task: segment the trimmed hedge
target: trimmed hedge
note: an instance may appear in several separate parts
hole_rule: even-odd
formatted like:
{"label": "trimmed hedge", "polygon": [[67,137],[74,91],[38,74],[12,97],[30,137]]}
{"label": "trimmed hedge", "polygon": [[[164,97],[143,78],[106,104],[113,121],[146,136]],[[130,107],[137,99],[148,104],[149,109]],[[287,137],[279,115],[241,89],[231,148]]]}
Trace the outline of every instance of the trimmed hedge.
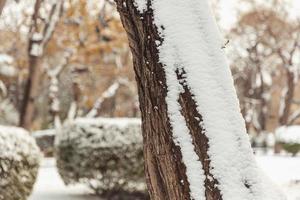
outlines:
{"label": "trimmed hedge", "polygon": [[281,146],[284,150],[290,153],[294,156],[296,156],[300,151],[300,126],[283,126],[285,127],[281,127],[276,130],[276,138],[277,144]]}
{"label": "trimmed hedge", "polygon": [[38,172],[41,155],[39,149],[36,144],[33,138],[24,129],[13,127],[0,126],[0,200],[26,200],[30,194],[33,188]]}
{"label": "trimmed hedge", "polygon": [[101,118],[95,119],[78,119],[74,122],[63,127],[56,137],[56,149],[57,167],[62,178],[66,184],[83,183],[88,184],[97,194],[101,195],[110,191],[145,191],[145,186],[143,160],[143,150],[141,128],[141,124],[140,119],[125,119],[117,118],[115,119]]}

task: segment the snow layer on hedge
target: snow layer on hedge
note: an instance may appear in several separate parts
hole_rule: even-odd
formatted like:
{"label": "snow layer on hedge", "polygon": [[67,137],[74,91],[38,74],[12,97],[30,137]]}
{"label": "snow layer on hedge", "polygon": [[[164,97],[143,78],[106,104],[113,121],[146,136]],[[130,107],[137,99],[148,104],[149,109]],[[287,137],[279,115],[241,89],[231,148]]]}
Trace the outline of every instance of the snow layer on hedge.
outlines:
{"label": "snow layer on hedge", "polygon": [[[183,138],[179,143],[183,153],[183,159],[188,171],[188,179],[190,183],[191,195],[194,199],[199,200],[205,199],[202,186],[193,177],[201,177],[203,173],[200,169],[194,170],[197,161],[193,159],[195,151],[185,152],[186,145],[192,145],[192,141],[188,141],[188,133],[177,104],[179,91],[183,90],[178,85],[178,81],[176,75],[175,70],[184,70],[186,73],[185,77],[187,86],[191,91],[198,106],[197,109],[203,118],[203,122],[209,142],[209,156],[211,160],[211,172],[219,183],[218,187],[224,200],[281,200],[286,198],[264,177],[256,163],[245,128],[245,123],[239,109],[239,104],[227,60],[222,49],[223,41],[219,35],[218,29],[209,7],[207,0],[173,0],[171,4],[169,0],[152,0],[152,7],[154,11],[155,24],[159,29],[163,42],[159,48],[159,52],[160,60],[163,64],[166,72],[168,90],[167,101],[170,119],[175,133],[176,140]],[[191,160],[191,162],[186,162],[186,160]],[[179,138],[176,133],[181,135]]]}
{"label": "snow layer on hedge", "polygon": [[147,0],[134,0],[134,3],[140,13],[142,13],[147,10]]}
{"label": "snow layer on hedge", "polygon": [[40,157],[40,152],[33,138],[29,136],[29,133],[25,130],[21,128],[4,126],[0,125],[0,158],[6,158],[17,161],[20,161],[23,157],[25,155],[32,157],[32,159],[39,159]]}
{"label": "snow layer on hedge", "polygon": [[285,127],[281,127],[276,130],[276,140],[279,142],[285,143],[289,143],[294,144],[292,143],[299,144],[300,144],[300,126],[287,126],[289,127],[283,126]]}
{"label": "snow layer on hedge", "polygon": [[[141,125],[141,120],[134,118],[135,119],[129,118],[78,118],[68,126],[69,128],[73,127],[74,128],[82,128],[83,132],[77,131],[72,132],[68,133],[58,134],[57,141],[66,139],[65,136],[70,140],[76,138],[81,137],[81,142],[79,145],[79,147],[89,146],[90,145],[91,138],[87,138],[85,134],[89,134],[93,137],[99,141],[93,144],[93,146],[102,147],[110,147],[121,146],[127,144],[139,142],[142,144],[142,136],[137,134],[135,130],[138,125],[139,129]],[[134,131],[128,133],[120,134],[124,129],[131,129],[132,126]],[[105,137],[105,140],[102,140],[103,137]],[[65,131],[70,131],[69,129]]]}

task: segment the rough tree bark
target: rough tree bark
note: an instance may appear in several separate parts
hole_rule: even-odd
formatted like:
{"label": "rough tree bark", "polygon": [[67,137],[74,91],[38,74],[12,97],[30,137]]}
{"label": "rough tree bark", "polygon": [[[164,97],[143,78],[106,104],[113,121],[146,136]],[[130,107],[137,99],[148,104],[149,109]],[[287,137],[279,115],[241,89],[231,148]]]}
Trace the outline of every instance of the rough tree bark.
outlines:
{"label": "rough tree bark", "polygon": [[[164,200],[168,199],[172,200],[191,199],[189,184],[186,174],[186,167],[182,161],[182,155],[179,147],[174,143],[170,122],[168,117],[166,99],[167,91],[165,73],[162,65],[159,61],[157,48],[155,43],[157,40],[162,41],[153,22],[153,11],[150,9],[141,16],[143,20],[131,0],[116,0],[118,10],[121,16],[122,22],[128,35],[129,43],[133,56],[134,68],[138,87],[140,106],[143,124],[144,150],[146,178],[151,199],[157,199]],[[221,199],[220,191],[217,186],[218,181],[213,178],[210,171],[210,161],[207,154],[208,144],[208,140],[203,131],[203,127],[199,126],[197,119],[202,119],[201,115],[197,112],[193,96],[189,89],[182,83],[184,91],[180,96],[179,103],[182,109],[182,114],[188,122],[188,128],[193,139],[193,143],[197,154],[202,163],[206,175],[205,186],[206,189],[205,194],[207,200],[216,200]],[[180,82],[185,73],[177,71],[177,78]]]}

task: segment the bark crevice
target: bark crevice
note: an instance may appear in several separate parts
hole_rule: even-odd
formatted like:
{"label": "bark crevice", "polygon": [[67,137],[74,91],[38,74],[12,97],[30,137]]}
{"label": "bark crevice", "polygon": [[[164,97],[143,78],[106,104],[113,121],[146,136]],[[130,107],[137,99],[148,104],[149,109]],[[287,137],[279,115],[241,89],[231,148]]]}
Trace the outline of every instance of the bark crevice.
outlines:
{"label": "bark crevice", "polygon": [[181,113],[184,117],[187,122],[188,127],[190,132],[189,132],[193,140],[192,142],[195,148],[194,148],[202,164],[203,169],[205,177],[205,194],[207,200],[220,200],[222,199],[220,191],[218,188],[218,181],[214,177],[211,171],[210,158],[208,154],[209,147],[208,140],[207,136],[205,135],[206,129],[205,131],[204,125],[201,126],[200,124],[204,124],[203,118],[197,109],[197,105],[193,97],[194,97],[188,86],[186,79],[186,73],[184,69],[177,69],[176,71],[177,79],[182,87],[184,92],[181,93],[178,101],[181,106]]}

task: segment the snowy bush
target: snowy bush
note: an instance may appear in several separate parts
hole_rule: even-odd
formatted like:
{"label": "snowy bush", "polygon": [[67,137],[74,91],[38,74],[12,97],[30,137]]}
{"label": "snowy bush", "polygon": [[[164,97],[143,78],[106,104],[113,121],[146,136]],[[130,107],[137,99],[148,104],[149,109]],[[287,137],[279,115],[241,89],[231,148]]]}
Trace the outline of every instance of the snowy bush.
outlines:
{"label": "snowy bush", "polygon": [[86,183],[98,194],[104,194],[104,192],[125,190],[127,191],[144,190],[145,186],[144,181],[142,143],[141,124],[139,119],[124,119],[118,118],[114,119],[100,118],[95,119],[78,119],[74,122],[63,127],[56,137],[56,149],[57,165],[61,176],[66,184],[82,183]]}
{"label": "snowy bush", "polygon": [[278,144],[282,146],[283,149],[292,154],[295,155],[299,152],[300,152],[300,126],[291,126],[287,127],[281,127],[276,130],[276,140]]}
{"label": "snowy bush", "polygon": [[40,159],[40,152],[33,138],[30,137],[28,132],[20,128],[12,127],[0,126],[0,200],[26,200],[30,194],[34,185],[38,171]]}

